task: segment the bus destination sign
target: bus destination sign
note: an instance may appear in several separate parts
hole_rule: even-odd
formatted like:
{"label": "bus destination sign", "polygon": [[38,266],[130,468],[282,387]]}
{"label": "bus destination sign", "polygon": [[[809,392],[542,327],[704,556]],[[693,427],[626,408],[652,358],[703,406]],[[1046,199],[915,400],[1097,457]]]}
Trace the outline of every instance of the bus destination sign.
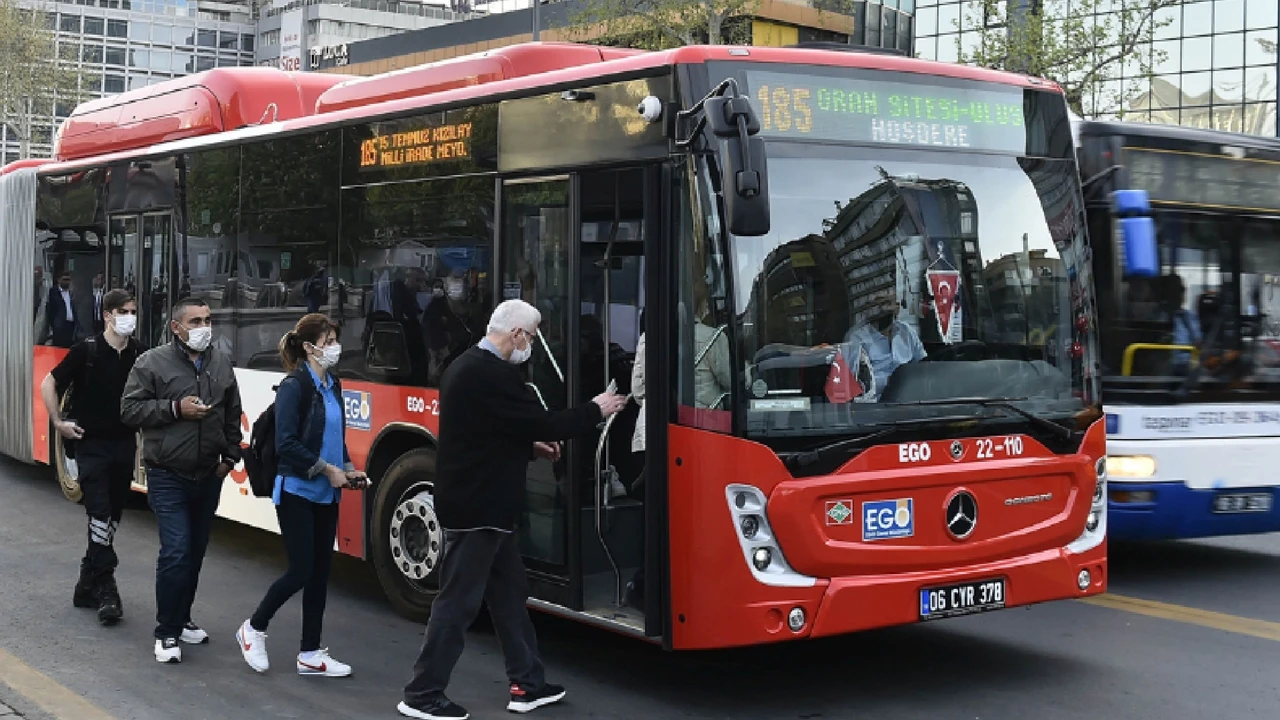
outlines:
{"label": "bus destination sign", "polygon": [[1132,147],[1125,147],[1124,164],[1128,167],[1130,186],[1146,190],[1153,201],[1210,207],[1273,211],[1280,211],[1280,162]]}
{"label": "bus destination sign", "polygon": [[762,136],[850,143],[872,143],[1018,153],[1027,151],[1022,89],[1011,86],[1006,90],[949,87],[932,84],[903,82],[901,77],[883,80],[793,72],[745,70],[748,91],[760,119]]}
{"label": "bus destination sign", "polygon": [[472,122],[461,122],[429,127],[422,127],[386,134],[377,134],[361,143],[360,167],[362,171],[381,168],[385,169],[467,159],[471,157]]}

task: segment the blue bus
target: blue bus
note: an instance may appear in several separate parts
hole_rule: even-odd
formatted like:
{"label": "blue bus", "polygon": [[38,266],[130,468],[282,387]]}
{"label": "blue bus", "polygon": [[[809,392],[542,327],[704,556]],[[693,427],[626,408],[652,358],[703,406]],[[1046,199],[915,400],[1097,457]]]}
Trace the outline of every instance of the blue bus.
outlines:
{"label": "blue bus", "polygon": [[[1280,139],[1171,126],[1117,122],[1077,122],[1075,130],[1097,285],[1101,348],[1100,374],[1108,437],[1109,537],[1114,540],[1158,540],[1280,531],[1280,515],[1275,501],[1280,479]],[[1153,254],[1133,266],[1135,249],[1126,245],[1125,225],[1142,221],[1154,236]]]}

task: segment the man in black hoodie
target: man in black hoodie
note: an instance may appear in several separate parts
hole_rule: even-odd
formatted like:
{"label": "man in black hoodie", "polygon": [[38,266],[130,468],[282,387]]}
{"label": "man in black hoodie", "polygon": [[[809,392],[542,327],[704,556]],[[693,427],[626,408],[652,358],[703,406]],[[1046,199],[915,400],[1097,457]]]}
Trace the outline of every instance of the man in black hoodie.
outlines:
{"label": "man in black hoodie", "polygon": [[607,392],[580,406],[557,412],[546,411],[526,384],[518,366],[530,358],[541,318],[539,310],[521,300],[507,300],[494,309],[485,338],[454,361],[442,376],[440,403],[440,432],[434,491],[435,510],[446,537],[439,594],[434,601],[423,647],[398,709],[401,714],[422,720],[463,720],[470,715],[444,695],[452,671],[463,650],[466,630],[478,614],[482,601],[487,605],[504,652],[510,683],[509,711],[526,712],[561,700],[565,689],[546,682],[534,630],[526,608],[528,585],[514,530],[524,506],[527,464],[538,456],[558,460],[560,450],[557,441],[592,433],[601,420],[625,408],[627,398]]}

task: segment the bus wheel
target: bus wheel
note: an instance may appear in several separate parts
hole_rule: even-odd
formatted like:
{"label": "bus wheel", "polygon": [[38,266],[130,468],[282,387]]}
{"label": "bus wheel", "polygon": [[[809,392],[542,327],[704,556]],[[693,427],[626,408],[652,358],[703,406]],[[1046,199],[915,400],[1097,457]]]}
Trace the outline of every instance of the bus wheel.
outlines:
{"label": "bus wheel", "polygon": [[439,570],[443,547],[443,531],[435,514],[433,492],[435,469],[435,454],[431,449],[421,448],[406,453],[393,463],[377,486],[372,521],[371,545],[374,568],[382,588],[397,612],[414,621],[425,622],[430,615],[431,605],[439,589]]}
{"label": "bus wheel", "polygon": [[51,428],[51,432],[54,439],[54,446],[52,450],[53,464],[61,490],[66,498],[73,502],[80,502],[83,495],[78,479],[78,472],[75,460],[66,456],[66,450],[62,435]]}

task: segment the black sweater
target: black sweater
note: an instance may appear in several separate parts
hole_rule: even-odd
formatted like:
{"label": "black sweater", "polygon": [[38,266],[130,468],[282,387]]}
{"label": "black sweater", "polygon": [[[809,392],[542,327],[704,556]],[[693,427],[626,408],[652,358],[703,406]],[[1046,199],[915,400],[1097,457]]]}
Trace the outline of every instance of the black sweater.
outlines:
{"label": "black sweater", "polygon": [[547,412],[526,385],[520,369],[485,349],[472,346],[449,366],[441,381],[439,447],[436,470],[435,509],[443,527],[452,531],[485,528],[512,530],[524,509],[527,467],[532,458],[534,441],[554,441],[591,433],[603,417],[595,402],[559,412]]}

